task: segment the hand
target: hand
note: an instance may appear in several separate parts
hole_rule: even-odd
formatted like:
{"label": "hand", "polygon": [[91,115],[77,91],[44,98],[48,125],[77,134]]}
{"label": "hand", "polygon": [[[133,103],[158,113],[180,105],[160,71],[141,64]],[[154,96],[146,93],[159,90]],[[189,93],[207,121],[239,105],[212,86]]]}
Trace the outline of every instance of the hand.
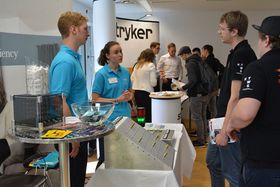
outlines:
{"label": "hand", "polygon": [[163,80],[163,83],[167,83],[168,81],[168,79],[166,78],[161,79]]}
{"label": "hand", "polygon": [[130,91],[126,90],[127,91],[124,91],[122,95],[124,96],[124,101],[128,101],[131,100],[133,95]]}
{"label": "hand", "polygon": [[219,146],[226,146],[228,143],[228,136],[224,133],[220,132],[216,137],[216,144]]}
{"label": "hand", "polygon": [[181,91],[185,91],[182,86],[181,88],[180,86],[179,90]]}
{"label": "hand", "polygon": [[72,148],[72,150],[70,154],[68,155],[72,158],[74,158],[78,155],[79,151],[80,143],[78,142],[73,142],[72,144],[71,142]]}
{"label": "hand", "polygon": [[239,131],[240,133],[240,129],[236,129],[232,128],[230,124],[229,124],[226,130],[227,135],[232,139],[236,141],[240,140],[239,139],[238,134]]}

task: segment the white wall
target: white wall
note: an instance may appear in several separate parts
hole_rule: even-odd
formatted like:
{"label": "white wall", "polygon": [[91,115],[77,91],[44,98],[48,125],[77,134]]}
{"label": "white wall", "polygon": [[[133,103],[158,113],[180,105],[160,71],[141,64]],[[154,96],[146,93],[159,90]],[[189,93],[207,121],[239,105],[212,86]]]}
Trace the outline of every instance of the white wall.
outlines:
{"label": "white wall", "polygon": [[[160,53],[163,54],[167,52],[167,47],[168,43],[173,42],[177,45],[177,52],[181,46],[185,45],[189,45],[191,48],[196,47],[201,47],[208,43],[214,46],[214,54],[225,64],[230,47],[222,43],[219,38],[217,33],[218,25],[220,17],[225,11],[186,11],[184,12],[167,12],[155,14],[151,17],[147,17],[143,20],[151,20],[160,22],[160,37],[161,49]],[[264,17],[272,15],[279,15],[279,12],[273,11],[242,11],[248,16],[249,20],[249,26],[247,36],[246,38],[249,40],[253,49],[256,49],[257,41],[257,32],[250,26],[253,24],[260,24]],[[117,16],[132,19],[136,19],[144,15],[142,14],[123,14],[117,11]]]}
{"label": "white wall", "polygon": [[[37,35],[58,36],[60,35],[57,28],[57,21],[60,14],[68,10],[72,10],[72,1],[68,0],[6,0],[0,0],[0,32],[27,34]],[[3,69],[4,82],[8,101],[10,95],[18,94],[22,94],[26,93],[26,85],[25,66],[3,66],[2,71]]]}

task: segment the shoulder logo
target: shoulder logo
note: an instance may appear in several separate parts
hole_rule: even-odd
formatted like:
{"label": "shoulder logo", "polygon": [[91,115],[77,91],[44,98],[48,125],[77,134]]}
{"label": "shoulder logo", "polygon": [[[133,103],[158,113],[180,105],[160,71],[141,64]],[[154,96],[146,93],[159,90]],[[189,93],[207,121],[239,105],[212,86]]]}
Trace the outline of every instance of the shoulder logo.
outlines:
{"label": "shoulder logo", "polygon": [[244,77],[244,86],[242,90],[253,90],[251,87],[251,81],[252,83],[251,78],[251,76],[247,76],[249,77]]}
{"label": "shoulder logo", "polygon": [[237,73],[240,74],[244,73],[243,72],[244,66],[243,68],[243,63],[237,63],[237,65],[239,69]]}

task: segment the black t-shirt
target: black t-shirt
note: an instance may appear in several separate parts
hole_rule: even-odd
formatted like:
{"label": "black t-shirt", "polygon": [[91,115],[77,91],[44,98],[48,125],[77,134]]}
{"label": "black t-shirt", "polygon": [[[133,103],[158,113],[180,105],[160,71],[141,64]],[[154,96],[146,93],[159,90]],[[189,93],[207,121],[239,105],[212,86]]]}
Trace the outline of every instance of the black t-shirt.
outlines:
{"label": "black t-shirt", "polygon": [[231,50],[229,55],[228,56],[227,63],[221,85],[221,89],[219,98],[218,102],[217,113],[217,117],[224,117],[226,113],[227,105],[230,98],[231,92],[231,84],[233,80],[242,80],[242,77],[244,70],[249,63],[256,60],[256,56],[254,52],[248,43],[247,40],[243,40],[232,50]]}
{"label": "black t-shirt", "polygon": [[270,166],[280,168],[280,141],[279,143],[280,135],[280,111],[278,107],[280,107],[280,49],[273,49],[265,54],[261,59],[250,64],[245,70],[240,93],[240,99],[245,98],[253,98],[259,100],[261,104],[260,108],[255,118],[251,124],[245,128],[241,130],[241,150],[243,159],[252,160],[259,164]]}

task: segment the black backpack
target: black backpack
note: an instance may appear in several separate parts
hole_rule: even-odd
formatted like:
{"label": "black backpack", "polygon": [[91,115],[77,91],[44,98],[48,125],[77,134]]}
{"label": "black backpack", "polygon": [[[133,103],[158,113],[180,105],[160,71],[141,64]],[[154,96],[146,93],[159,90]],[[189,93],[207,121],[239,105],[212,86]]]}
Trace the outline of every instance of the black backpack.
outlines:
{"label": "black backpack", "polygon": [[202,87],[203,87],[206,93],[212,93],[214,91],[218,90],[219,82],[217,75],[216,75],[212,69],[207,63],[203,62],[199,62],[198,64],[201,76]]}

